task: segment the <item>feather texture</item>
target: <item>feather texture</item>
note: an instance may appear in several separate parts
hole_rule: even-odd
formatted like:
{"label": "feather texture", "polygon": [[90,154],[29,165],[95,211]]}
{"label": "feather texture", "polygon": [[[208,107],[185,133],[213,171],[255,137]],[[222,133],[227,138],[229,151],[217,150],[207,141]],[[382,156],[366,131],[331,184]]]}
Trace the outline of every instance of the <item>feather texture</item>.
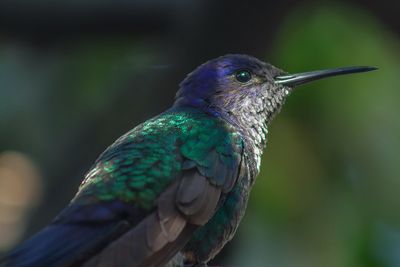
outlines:
{"label": "feather texture", "polygon": [[236,180],[243,147],[241,138],[230,125],[223,121],[194,109],[175,108],[140,125],[120,138],[101,155],[87,174],[76,195],[67,208],[57,216],[53,223],[47,228],[18,248],[5,259],[4,266],[41,266],[56,267],[79,266],[91,267],[98,266],[157,266],[161,263],[166,263],[185,246],[196,229],[207,223],[217,210],[224,193],[229,191]]}

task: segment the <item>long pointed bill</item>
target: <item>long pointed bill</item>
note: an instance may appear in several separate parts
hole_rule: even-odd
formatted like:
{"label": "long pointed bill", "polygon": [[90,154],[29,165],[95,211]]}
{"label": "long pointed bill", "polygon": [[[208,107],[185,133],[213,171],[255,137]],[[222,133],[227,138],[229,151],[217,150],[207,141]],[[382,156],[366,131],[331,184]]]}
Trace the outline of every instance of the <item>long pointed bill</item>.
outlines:
{"label": "long pointed bill", "polygon": [[364,66],[355,66],[353,67],[347,67],[331,69],[314,71],[301,73],[285,75],[275,77],[275,83],[280,84],[287,86],[291,86],[291,87],[295,86],[316,80],[328,77],[349,74],[363,72],[372,71],[378,69],[374,67]]}

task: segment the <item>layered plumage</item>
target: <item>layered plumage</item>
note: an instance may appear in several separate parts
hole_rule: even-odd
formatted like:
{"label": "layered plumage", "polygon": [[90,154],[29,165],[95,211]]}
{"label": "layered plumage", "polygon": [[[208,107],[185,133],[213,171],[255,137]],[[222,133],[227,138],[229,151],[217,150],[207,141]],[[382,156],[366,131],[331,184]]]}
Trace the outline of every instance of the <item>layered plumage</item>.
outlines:
{"label": "layered plumage", "polygon": [[[259,171],[261,154],[266,143],[267,127],[292,89],[290,82],[301,83],[306,80],[329,76],[326,71],[293,75],[288,75],[271,65],[246,55],[228,55],[210,61],[200,66],[182,82],[173,107],[160,115],[141,124],[121,137],[101,154],[86,176],[73,200],[55,219],[50,225],[18,247],[0,262],[0,266],[15,267],[152,267],[160,266],[205,265],[233,236],[244,213],[250,190]],[[336,70],[336,74],[355,72],[353,68]]]}
{"label": "layered plumage", "polygon": [[243,141],[231,126],[223,121],[191,108],[179,108],[167,112],[137,127],[120,138],[101,155],[85,178],[77,194],[68,207],[55,219],[53,223],[13,252],[6,260],[6,266],[158,266],[167,262],[183,247],[197,228],[207,223],[219,206],[223,205],[222,199],[234,186],[239,173],[243,150]]}
{"label": "layered plumage", "polygon": [[[278,69],[247,56],[231,55],[213,60],[201,66],[188,76],[182,83],[173,107],[160,115],[141,124],[121,137],[101,155],[87,174],[76,195],[66,209],[60,213],[50,225],[17,248],[3,260],[3,266],[28,267],[61,267],[74,266],[97,267],[103,266],[134,267],[194,264],[203,264],[210,260],[232,237],[244,212],[250,188],[258,171],[261,152],[265,142],[267,119],[280,108],[280,101],[268,102],[276,97],[267,90],[277,90],[264,82],[272,78],[273,72],[280,73]],[[234,77],[236,70],[247,69],[255,75],[252,83],[240,83]],[[252,103],[255,97],[261,98],[256,103]]]}

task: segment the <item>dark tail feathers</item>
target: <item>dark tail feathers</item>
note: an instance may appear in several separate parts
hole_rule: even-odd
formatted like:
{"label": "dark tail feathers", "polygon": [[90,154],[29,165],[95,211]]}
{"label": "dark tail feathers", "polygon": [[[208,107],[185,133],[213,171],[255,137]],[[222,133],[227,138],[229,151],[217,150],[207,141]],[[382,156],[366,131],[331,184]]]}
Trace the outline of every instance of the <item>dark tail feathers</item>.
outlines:
{"label": "dark tail feathers", "polygon": [[60,224],[52,224],[41,231],[34,236],[23,243],[3,259],[0,260],[0,267],[56,267],[67,266],[75,262],[83,259],[88,252],[99,246],[103,239],[109,235],[113,225],[107,224],[97,225],[89,224],[91,225],[74,224],[70,225]]}

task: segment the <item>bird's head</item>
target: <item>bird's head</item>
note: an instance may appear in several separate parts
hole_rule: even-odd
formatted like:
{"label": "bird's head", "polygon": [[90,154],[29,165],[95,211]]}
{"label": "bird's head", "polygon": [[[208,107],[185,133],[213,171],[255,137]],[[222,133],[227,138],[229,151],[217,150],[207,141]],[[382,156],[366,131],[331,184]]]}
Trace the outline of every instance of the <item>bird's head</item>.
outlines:
{"label": "bird's head", "polygon": [[175,106],[190,106],[199,108],[209,112],[243,120],[247,118],[253,118],[258,114],[268,121],[279,111],[286,98],[295,87],[301,84],[311,81],[331,76],[367,71],[375,69],[371,67],[351,67],[316,71],[294,74],[289,74],[269,64],[247,55],[242,55],[230,54],[208,61],[197,68],[184,79],[176,96]]}

